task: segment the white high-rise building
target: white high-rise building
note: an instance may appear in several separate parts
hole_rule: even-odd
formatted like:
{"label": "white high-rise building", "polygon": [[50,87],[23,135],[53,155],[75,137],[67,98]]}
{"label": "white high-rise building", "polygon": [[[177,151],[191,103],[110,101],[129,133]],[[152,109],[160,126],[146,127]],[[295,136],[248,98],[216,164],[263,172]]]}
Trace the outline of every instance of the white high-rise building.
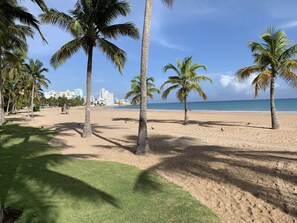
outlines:
{"label": "white high-rise building", "polygon": [[99,93],[99,99],[98,97],[99,104],[101,104],[105,105],[110,106],[114,105],[114,94],[109,92],[105,89],[104,88],[100,90]]}
{"label": "white high-rise building", "polygon": [[56,99],[60,97],[64,97],[68,99],[73,99],[78,97],[83,98],[83,93],[82,89],[77,88],[77,89],[73,90],[75,91],[70,91],[68,90],[64,92],[57,92],[53,90],[48,92],[45,92],[44,94],[45,98],[56,98]]}
{"label": "white high-rise building", "polygon": [[78,88],[76,89],[74,89],[74,96],[77,97],[83,98],[83,90]]}

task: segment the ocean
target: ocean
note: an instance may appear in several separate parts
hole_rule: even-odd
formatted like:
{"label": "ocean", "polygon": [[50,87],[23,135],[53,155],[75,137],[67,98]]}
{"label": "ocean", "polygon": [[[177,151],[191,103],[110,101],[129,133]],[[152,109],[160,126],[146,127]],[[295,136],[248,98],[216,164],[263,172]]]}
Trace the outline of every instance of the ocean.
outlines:
{"label": "ocean", "polygon": [[[270,104],[269,99],[256,99],[252,100],[243,100],[221,101],[217,101],[195,102],[188,102],[188,109],[195,111],[230,111],[245,112],[243,111],[252,112],[263,112],[270,111]],[[297,112],[297,98],[292,99],[275,99],[276,107],[276,111],[289,112]],[[184,107],[183,103],[148,103],[148,109],[155,110],[184,110]],[[115,109],[139,109],[139,106],[118,106],[120,107],[115,107]]]}

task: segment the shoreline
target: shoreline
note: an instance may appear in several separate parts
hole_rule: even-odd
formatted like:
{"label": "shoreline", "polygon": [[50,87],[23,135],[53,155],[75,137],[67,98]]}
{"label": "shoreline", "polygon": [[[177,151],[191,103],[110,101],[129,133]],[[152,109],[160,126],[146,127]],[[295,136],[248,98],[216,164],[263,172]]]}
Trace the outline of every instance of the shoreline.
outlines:
{"label": "shoreline", "polygon": [[[270,111],[248,111],[242,110],[244,111],[238,110],[188,110],[188,112],[196,112],[200,113],[207,112],[215,112],[234,113],[270,113]],[[155,109],[147,109],[147,111],[157,111],[168,112],[166,111],[173,112],[185,112],[182,110],[177,110]],[[132,109],[118,108],[114,108],[109,110],[113,110],[130,111],[128,110],[135,111],[139,111],[139,109]],[[288,113],[297,114],[297,111],[276,111],[276,113],[283,113],[287,114]]]}

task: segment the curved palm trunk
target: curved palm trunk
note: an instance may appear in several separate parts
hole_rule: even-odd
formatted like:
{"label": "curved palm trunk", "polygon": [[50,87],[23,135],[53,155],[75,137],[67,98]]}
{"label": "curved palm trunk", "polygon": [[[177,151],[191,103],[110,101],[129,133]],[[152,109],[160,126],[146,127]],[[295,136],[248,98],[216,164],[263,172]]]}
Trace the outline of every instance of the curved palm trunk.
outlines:
{"label": "curved palm trunk", "polygon": [[152,0],[146,0],[145,11],[144,24],[142,40],[141,61],[141,91],[140,106],[139,125],[138,138],[137,143],[136,154],[140,155],[141,154],[145,154],[150,151],[147,132],[147,92],[146,81],[147,77],[148,57],[149,48],[150,30],[151,25],[152,7]]}
{"label": "curved palm trunk", "polygon": [[34,102],[34,80],[32,85],[31,100],[31,118],[33,118],[33,114]]}
{"label": "curved palm trunk", "polygon": [[270,105],[271,115],[272,129],[278,129],[280,126],[278,122],[278,120],[276,112],[275,102],[274,98],[275,82],[275,76],[271,79],[270,92]]}
{"label": "curved palm trunk", "polygon": [[87,90],[86,98],[85,113],[85,122],[82,137],[87,138],[85,137],[89,137],[92,135],[92,131],[90,121],[90,113],[91,103],[90,99],[91,95],[91,88],[92,66],[93,48],[93,46],[90,46],[89,49],[88,53],[87,76],[86,84]]}
{"label": "curved palm trunk", "polygon": [[184,116],[184,125],[187,125],[189,121],[188,117],[188,113],[186,112],[188,112],[187,105],[187,98],[185,95],[184,100],[184,113],[185,111]]}
{"label": "curved palm trunk", "polygon": [[0,50],[0,126],[3,125],[4,121],[4,110],[3,95],[2,90],[3,92],[3,88],[2,73],[2,64],[1,49]]}

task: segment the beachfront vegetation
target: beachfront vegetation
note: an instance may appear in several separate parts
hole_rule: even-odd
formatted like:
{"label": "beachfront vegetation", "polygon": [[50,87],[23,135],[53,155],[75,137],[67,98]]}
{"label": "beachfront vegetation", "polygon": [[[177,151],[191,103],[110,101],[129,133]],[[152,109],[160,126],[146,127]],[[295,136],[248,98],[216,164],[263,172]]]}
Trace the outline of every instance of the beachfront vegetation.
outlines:
{"label": "beachfront vegetation", "polygon": [[24,59],[25,55],[21,53],[14,52],[12,59],[4,60],[4,66],[2,70],[3,86],[3,91],[4,107],[6,107],[6,114],[15,113],[18,108],[24,107],[28,107],[28,117],[31,109],[31,116],[34,108],[37,109],[33,105],[39,104],[40,100],[43,95],[43,91],[41,87],[47,87],[49,81],[42,73],[48,70],[42,67],[42,63],[38,59],[36,62],[31,59],[27,65]]}
{"label": "beachfront vegetation", "polygon": [[43,63],[42,62],[38,60],[34,61],[35,60],[31,59],[30,58],[29,63],[25,64],[25,71],[29,76],[29,83],[31,91],[31,101],[30,105],[31,111],[31,118],[33,118],[34,98],[38,97],[38,100],[40,100],[39,95],[40,97],[39,91],[40,93],[41,87],[43,87],[47,88],[50,82],[43,74],[44,72],[48,72],[48,69],[43,67]]}
{"label": "beachfront vegetation", "polygon": [[71,222],[132,222],[219,222],[218,217],[209,209],[179,187],[171,183],[166,182],[156,175],[141,170],[135,167],[118,163],[78,159],[71,158],[61,154],[58,150],[53,149],[47,142],[51,140],[54,133],[48,130],[21,126],[14,124],[8,124],[0,127],[0,194],[1,202],[4,207],[11,207],[24,211],[19,223],[30,222],[41,222],[45,223],[56,222],[66,223]]}
{"label": "beachfront vegetation", "polygon": [[207,99],[207,96],[199,84],[200,81],[210,81],[211,84],[214,81],[210,77],[203,75],[199,75],[196,71],[197,69],[202,68],[206,71],[206,66],[198,63],[192,65],[192,57],[186,57],[182,62],[177,58],[177,67],[172,64],[165,65],[163,69],[164,73],[170,70],[174,71],[178,76],[169,76],[167,81],[165,81],[161,87],[162,91],[165,85],[170,84],[171,86],[164,90],[162,96],[163,99],[166,99],[169,94],[172,90],[177,89],[177,96],[178,100],[184,103],[184,125],[188,124],[189,118],[188,120],[187,97],[191,91],[196,91],[204,101]]}
{"label": "beachfront vegetation", "polygon": [[270,101],[271,117],[272,129],[279,129],[279,123],[277,117],[275,103],[275,81],[277,76],[282,78],[289,84],[293,87],[297,87],[297,75],[293,71],[297,69],[297,59],[292,58],[297,54],[297,45],[292,45],[290,40],[288,40],[284,31],[274,29],[270,28],[265,31],[260,37],[265,43],[259,43],[250,41],[249,46],[253,54],[254,60],[255,65],[242,68],[243,69],[238,70],[236,74],[239,79],[246,79],[252,75],[257,74],[255,78],[252,82],[255,88],[255,97],[257,97],[259,90],[265,90],[270,87]]}
{"label": "beachfront vegetation", "polygon": [[136,27],[133,23],[113,24],[114,21],[120,16],[127,16],[130,11],[130,6],[127,2],[117,0],[113,1],[97,0],[78,0],[75,6],[75,9],[68,14],[52,9],[40,15],[42,22],[57,25],[64,29],[72,35],[75,38],[63,46],[51,57],[51,63],[55,68],[62,64],[81,48],[84,50],[88,57],[87,68],[87,82],[86,86],[87,92],[86,96],[85,117],[85,122],[82,137],[90,137],[92,134],[90,119],[90,109],[91,103],[90,99],[91,95],[93,51],[95,47],[98,47],[100,51],[104,53],[115,65],[118,69],[120,73],[122,73],[122,69],[127,59],[125,52],[107,39],[115,39],[120,36],[127,36],[135,39],[139,37],[138,29]]}
{"label": "beachfront vegetation", "polygon": [[[127,99],[132,96],[133,96],[131,103],[132,105],[136,105],[140,102],[141,92],[141,78],[139,74],[138,73],[131,81],[131,91],[126,94],[125,99]],[[152,77],[147,77],[146,83],[147,91],[147,96],[153,99],[153,95],[154,93],[158,93],[159,94],[160,92],[156,87],[154,83],[154,78]]]}
{"label": "beachfront vegetation", "polygon": [[[151,24],[152,10],[152,6],[153,0],[146,0],[145,7],[144,17],[143,32],[142,38],[141,55],[141,64],[140,68],[141,82],[140,108],[139,122],[138,135],[137,143],[136,154],[147,154],[150,150],[148,139],[147,130],[147,89],[146,85],[148,64],[149,44]],[[162,0],[164,4],[168,6],[172,6],[174,0]]]}
{"label": "beachfront vegetation", "polygon": [[79,97],[74,98],[70,99],[66,98],[67,97],[63,97],[53,98],[54,97],[48,98],[44,98],[44,97],[40,99],[40,104],[46,107],[48,106],[51,107],[63,107],[65,104],[68,107],[83,106],[84,104],[84,99]]}
{"label": "beachfront vegetation", "polygon": [[[15,56],[13,52],[17,47],[19,51],[25,52],[27,49],[26,36],[33,36],[33,32],[30,27],[32,27],[36,29],[44,40],[45,40],[39,28],[39,23],[37,19],[24,8],[20,6],[19,1],[13,0],[1,0],[0,3],[0,125],[2,125],[4,121],[4,110],[3,91],[3,78],[2,71],[4,67],[3,63],[5,63],[4,60],[15,60]],[[36,3],[44,10],[46,10],[46,6],[43,0],[31,0]]]}

